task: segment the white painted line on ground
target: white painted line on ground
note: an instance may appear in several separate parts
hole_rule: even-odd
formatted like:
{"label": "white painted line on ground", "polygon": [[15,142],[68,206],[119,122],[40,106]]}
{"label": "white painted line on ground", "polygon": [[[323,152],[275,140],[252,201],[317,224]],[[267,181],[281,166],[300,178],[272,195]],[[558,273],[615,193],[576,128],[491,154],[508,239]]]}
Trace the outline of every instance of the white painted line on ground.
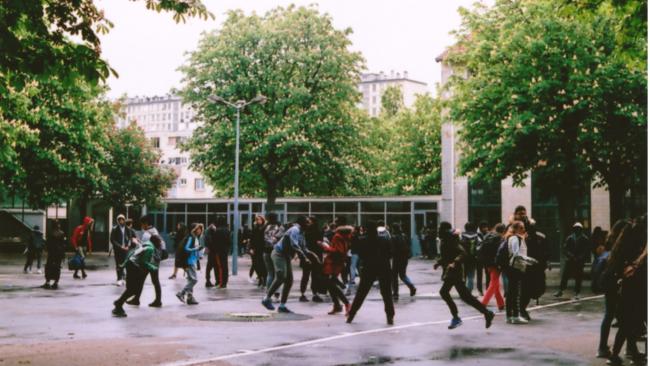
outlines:
{"label": "white painted line on ground", "polygon": [[[447,324],[450,320],[438,320],[440,321],[419,322],[415,322],[404,325],[379,328],[355,332],[348,332],[333,336],[313,339],[314,340],[303,341],[285,345],[266,348],[253,351],[244,349],[245,353],[239,352],[205,359],[195,360],[188,360],[169,363],[164,366],[186,366],[197,365],[217,361],[221,361],[251,355],[283,350],[291,348],[313,345],[317,344],[356,336],[386,332],[391,332],[397,330],[423,326],[434,325]],[[532,311],[555,307],[564,305],[603,298],[605,295],[597,295],[573,300],[569,300],[543,305],[535,306],[528,309],[528,311]],[[464,321],[468,320],[483,319],[483,315],[462,318]],[[504,313],[495,313],[496,316],[504,315]]]}

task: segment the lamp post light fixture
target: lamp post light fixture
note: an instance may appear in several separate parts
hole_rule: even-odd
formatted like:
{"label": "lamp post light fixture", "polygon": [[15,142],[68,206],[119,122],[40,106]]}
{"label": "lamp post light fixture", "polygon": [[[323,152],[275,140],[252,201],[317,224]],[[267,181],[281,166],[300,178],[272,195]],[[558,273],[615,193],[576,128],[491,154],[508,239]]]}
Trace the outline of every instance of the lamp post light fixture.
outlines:
{"label": "lamp post light fixture", "polygon": [[236,109],[236,135],[235,158],[234,196],[233,202],[234,208],[234,228],[232,246],[232,274],[237,275],[238,244],[240,224],[239,205],[239,162],[240,140],[240,111],[248,105],[256,103],[263,104],[266,102],[267,98],[262,95],[258,95],[249,101],[239,100],[235,102],[230,102],[220,96],[215,95],[213,96],[207,96],[209,100],[216,103],[220,103]]}

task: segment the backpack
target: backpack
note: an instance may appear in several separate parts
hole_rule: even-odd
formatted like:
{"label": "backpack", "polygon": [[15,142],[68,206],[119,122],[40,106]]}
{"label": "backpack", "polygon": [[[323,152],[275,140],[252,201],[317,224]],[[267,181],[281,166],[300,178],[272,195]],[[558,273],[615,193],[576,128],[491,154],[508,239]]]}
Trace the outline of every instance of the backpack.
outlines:
{"label": "backpack", "polygon": [[510,266],[510,255],[508,245],[508,240],[504,239],[500,243],[496,253],[495,263],[502,271]]}
{"label": "backpack", "polygon": [[490,234],[486,235],[484,239],[480,243],[479,247],[477,249],[477,259],[482,263],[488,265],[494,265],[494,262],[500,242],[500,236]]}
{"label": "backpack", "polygon": [[480,244],[480,240],[478,236],[475,237],[470,239],[463,236],[461,239],[461,243],[463,247],[467,253],[471,258],[476,258],[477,252],[478,247],[479,249]]}

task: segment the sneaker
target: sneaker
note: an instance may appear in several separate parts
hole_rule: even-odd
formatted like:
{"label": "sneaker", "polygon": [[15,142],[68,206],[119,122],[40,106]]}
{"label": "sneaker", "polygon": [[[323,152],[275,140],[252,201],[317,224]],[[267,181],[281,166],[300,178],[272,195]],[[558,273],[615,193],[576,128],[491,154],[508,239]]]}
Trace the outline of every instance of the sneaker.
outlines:
{"label": "sneaker", "polygon": [[278,308],[278,312],[280,313],[284,313],[289,314],[293,313],[292,311],[288,309],[285,305],[280,305]]}
{"label": "sneaker", "polygon": [[577,293],[576,293],[573,298],[573,300],[580,300],[580,295]]}
{"label": "sneaker", "polygon": [[320,296],[316,295],[315,294],[312,298],[312,302],[318,303],[322,303],[323,301],[323,300]]}
{"label": "sneaker", "polygon": [[50,289],[54,290],[58,289],[58,285],[59,284],[55,283],[51,285],[50,288]]}
{"label": "sneaker", "polygon": [[72,278],[76,279],[80,279],[82,278],[78,275],[76,274],[72,276],[74,277]]}
{"label": "sneaker", "polygon": [[414,286],[410,288],[410,296],[413,297],[416,295],[416,290],[417,292],[416,286],[415,288]]}
{"label": "sneaker", "polygon": [[342,308],[339,304],[339,306],[334,305],[334,306],[330,312],[328,312],[328,315],[334,315],[339,313],[342,312],[343,309]]}
{"label": "sneaker", "polygon": [[623,365],[623,360],[617,355],[613,355],[612,357],[611,355],[606,363],[609,365]]}
{"label": "sneaker", "polygon": [[38,269],[36,273],[38,274],[42,274],[42,270],[40,269]]}
{"label": "sneaker", "polygon": [[115,283],[116,286],[120,286],[122,285],[122,281],[121,280],[117,280]]}
{"label": "sneaker", "polygon": [[559,291],[557,292],[556,292],[553,296],[557,298],[562,297],[563,293],[563,291]]}
{"label": "sneaker", "polygon": [[179,293],[176,294],[176,297],[183,303],[185,303],[185,299],[184,294],[179,292]]}
{"label": "sneaker", "polygon": [[611,356],[611,352],[608,347],[607,349],[602,349],[598,350],[596,357],[597,358],[610,358]]}
{"label": "sneaker", "polygon": [[349,303],[344,305],[345,311],[345,315],[348,316],[349,316],[351,309],[351,304]]}
{"label": "sneaker", "polygon": [[518,317],[513,317],[512,320],[512,324],[528,324],[528,321],[522,317],[520,316]]}
{"label": "sneaker", "polygon": [[200,304],[196,300],[192,295],[188,295],[187,297],[186,304],[189,305],[196,305]]}
{"label": "sneaker", "polygon": [[495,314],[491,311],[487,311],[489,312],[485,314],[485,328],[488,329],[492,324],[493,318],[494,320]]}
{"label": "sneaker", "polygon": [[262,304],[266,309],[271,310],[275,310],[275,308],[272,303],[272,301],[269,297],[267,300],[266,298],[262,300]]}
{"label": "sneaker", "polygon": [[127,300],[126,303],[127,304],[134,306],[139,306],[140,304],[139,300]]}
{"label": "sneaker", "polygon": [[215,286],[210,282],[210,281],[206,281],[205,286],[206,288],[210,288]]}
{"label": "sneaker", "polygon": [[227,285],[221,285],[217,288],[222,289],[227,289]]}
{"label": "sneaker", "polygon": [[155,301],[151,303],[147,306],[152,307],[158,308],[162,307],[162,303],[159,301]]}
{"label": "sneaker", "polygon": [[45,289],[50,289],[51,287],[49,283],[46,283],[42,285],[39,287]]}
{"label": "sneaker", "polygon": [[304,295],[302,295],[299,299],[300,302],[309,302],[308,298]]}
{"label": "sneaker", "polygon": [[122,318],[127,317],[127,315],[123,308],[119,307],[119,308],[117,307],[112,310],[112,314],[114,317],[118,317]]}
{"label": "sneaker", "polygon": [[452,319],[449,326],[448,325],[448,329],[454,329],[462,325],[462,320],[459,318],[457,317]]}
{"label": "sneaker", "polygon": [[520,316],[524,319],[530,322],[531,320],[531,318],[529,314],[526,310],[521,310],[520,312]]}
{"label": "sneaker", "polygon": [[82,274],[82,279],[86,279],[87,278],[87,274],[85,273]]}

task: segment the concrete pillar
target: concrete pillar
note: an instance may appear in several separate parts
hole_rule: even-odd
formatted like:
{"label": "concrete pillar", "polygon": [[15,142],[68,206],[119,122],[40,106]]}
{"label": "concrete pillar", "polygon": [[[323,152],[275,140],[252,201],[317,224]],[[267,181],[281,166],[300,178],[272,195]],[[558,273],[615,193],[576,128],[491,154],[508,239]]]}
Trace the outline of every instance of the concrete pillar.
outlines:
{"label": "concrete pillar", "polygon": [[523,205],[527,210],[530,217],[532,214],[532,202],[531,179],[530,173],[524,181],[524,187],[513,187],[513,181],[511,177],[502,180],[501,185],[501,194],[502,200],[501,208],[502,222],[506,224],[510,221],[510,216],[514,213],[514,209],[518,206]]}
{"label": "concrete pillar", "polygon": [[610,230],[610,214],[609,197],[609,193],[604,187],[594,188],[592,186],[591,193],[591,202],[590,206],[591,212],[591,225],[592,229],[599,225],[603,230]]}
{"label": "concrete pillar", "polygon": [[467,177],[456,177],[454,180],[454,215],[452,223],[453,227],[463,230],[465,225],[469,220],[469,186]]}
{"label": "concrete pillar", "polygon": [[454,206],[454,159],[454,129],[452,123],[444,123],[441,128],[441,183],[442,197],[440,211],[440,220],[449,222],[453,224],[454,218]]}

